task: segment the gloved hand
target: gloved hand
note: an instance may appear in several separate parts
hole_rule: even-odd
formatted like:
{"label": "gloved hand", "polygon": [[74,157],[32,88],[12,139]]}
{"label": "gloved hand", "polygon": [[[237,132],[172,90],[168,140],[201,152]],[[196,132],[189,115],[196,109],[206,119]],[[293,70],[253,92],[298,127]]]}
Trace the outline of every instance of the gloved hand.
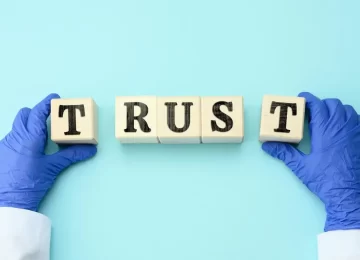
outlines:
{"label": "gloved hand", "polygon": [[18,113],[14,121],[12,129],[0,143],[0,207],[12,207],[30,210],[37,211],[40,203],[48,191],[53,185],[56,178],[60,172],[72,164],[86,159],[95,155],[97,150],[95,145],[74,145],[50,155],[45,155],[44,152],[47,139],[47,126],[46,121],[50,113],[50,103],[52,98],[60,98],[55,94],[51,94],[33,108],[22,108]]}
{"label": "gloved hand", "polygon": [[319,197],[325,205],[327,216],[325,227],[325,231],[337,230],[360,229],[360,131],[359,116],[352,106],[342,104],[340,100],[336,99],[329,99],[321,100],[309,93],[300,93],[299,96],[306,98],[306,106],[310,113],[309,123],[309,127],[311,139],[311,153],[307,155],[304,154],[290,144],[274,142],[265,142],[262,146],[263,150],[284,162],[308,188],[312,192]]}

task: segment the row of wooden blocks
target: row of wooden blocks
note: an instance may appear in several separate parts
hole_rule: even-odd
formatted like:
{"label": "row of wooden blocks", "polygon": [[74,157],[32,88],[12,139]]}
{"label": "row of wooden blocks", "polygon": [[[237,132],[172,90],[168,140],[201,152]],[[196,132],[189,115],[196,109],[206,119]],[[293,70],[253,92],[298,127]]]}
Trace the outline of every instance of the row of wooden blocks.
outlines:
{"label": "row of wooden blocks", "polygon": [[[208,143],[241,143],[244,138],[244,101],[242,96],[186,97],[126,96],[118,96],[115,102],[115,137],[123,143],[161,143],[165,144]],[[70,144],[81,143],[98,144],[98,109],[95,102],[91,97],[82,99],[53,99],[51,103],[51,139],[57,143],[66,143]],[[259,138],[260,142],[269,141],[276,141],[294,143],[299,143],[303,137],[303,132],[305,108],[305,98],[264,95],[262,103],[260,133]]]}

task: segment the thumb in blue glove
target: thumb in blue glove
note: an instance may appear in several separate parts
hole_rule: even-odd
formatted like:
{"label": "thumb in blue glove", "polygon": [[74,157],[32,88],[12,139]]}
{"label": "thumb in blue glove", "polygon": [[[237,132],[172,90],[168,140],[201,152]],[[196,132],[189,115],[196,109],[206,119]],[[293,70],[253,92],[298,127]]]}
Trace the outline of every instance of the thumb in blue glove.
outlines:
{"label": "thumb in blue glove", "polygon": [[40,203],[48,191],[53,185],[57,177],[64,169],[77,162],[82,161],[95,155],[97,150],[95,145],[73,145],[59,151],[51,155],[45,155],[44,152],[47,140],[47,126],[46,121],[50,113],[50,105],[51,99],[60,97],[56,94],[51,94],[39,103],[33,109],[27,108],[22,108],[18,113],[14,121],[12,129],[0,143],[0,207],[12,207],[30,210],[37,211]]}
{"label": "thumb in blue glove", "polygon": [[265,142],[262,146],[263,150],[272,156],[284,162],[308,188],[312,192],[319,197],[326,207],[327,217],[324,231],[337,230],[360,229],[360,131],[359,116],[352,106],[347,105],[343,105],[341,101],[337,99],[328,99],[322,100],[309,93],[300,93],[299,96],[306,98],[306,106],[310,113],[309,126],[311,141],[311,153],[307,155],[303,153],[290,144],[275,142]]}

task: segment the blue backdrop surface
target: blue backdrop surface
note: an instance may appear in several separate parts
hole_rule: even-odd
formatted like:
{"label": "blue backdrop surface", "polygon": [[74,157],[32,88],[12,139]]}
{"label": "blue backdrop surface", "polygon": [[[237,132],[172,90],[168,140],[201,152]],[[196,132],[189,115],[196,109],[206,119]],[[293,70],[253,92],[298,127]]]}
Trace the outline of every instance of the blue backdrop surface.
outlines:
{"label": "blue backdrop surface", "polygon": [[[360,110],[360,33],[360,1],[312,0],[295,1],[287,0],[242,0],[204,1],[137,0],[131,1],[106,0],[48,1],[43,0],[23,1],[0,1],[0,41],[1,137],[9,131],[15,114],[23,106],[31,107],[52,91],[66,98],[93,97],[99,106],[99,124],[100,138],[96,158],[70,168],[61,175],[39,210],[52,220],[53,228],[51,251],[51,260],[107,259],[148,260],[213,260],[236,259],[317,260],[317,235],[322,232],[325,219],[324,207],[282,163],[271,158],[263,152],[258,141],[261,101],[263,94],[296,96],[300,91],[309,91],[322,98],[336,97]],[[114,137],[114,103],[116,95],[243,95],[245,102],[245,141],[240,145],[120,145]],[[309,138],[300,145],[305,152],[309,150]],[[57,148],[49,141],[49,153]]]}

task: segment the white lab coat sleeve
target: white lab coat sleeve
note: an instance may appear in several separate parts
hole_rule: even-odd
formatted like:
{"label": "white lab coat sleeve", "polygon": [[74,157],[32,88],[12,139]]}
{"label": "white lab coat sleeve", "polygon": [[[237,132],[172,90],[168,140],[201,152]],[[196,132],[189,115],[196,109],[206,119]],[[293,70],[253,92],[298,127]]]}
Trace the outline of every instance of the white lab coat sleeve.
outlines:
{"label": "white lab coat sleeve", "polygon": [[49,218],[39,213],[27,210],[7,207],[0,207],[0,260],[50,260],[50,249],[51,223]]}
{"label": "white lab coat sleeve", "polygon": [[337,231],[331,231],[323,233],[318,236],[318,260],[360,260],[360,230],[339,230]]}

